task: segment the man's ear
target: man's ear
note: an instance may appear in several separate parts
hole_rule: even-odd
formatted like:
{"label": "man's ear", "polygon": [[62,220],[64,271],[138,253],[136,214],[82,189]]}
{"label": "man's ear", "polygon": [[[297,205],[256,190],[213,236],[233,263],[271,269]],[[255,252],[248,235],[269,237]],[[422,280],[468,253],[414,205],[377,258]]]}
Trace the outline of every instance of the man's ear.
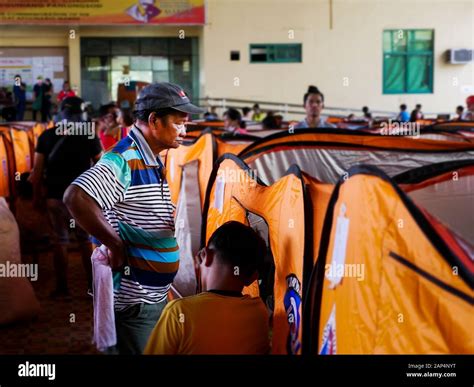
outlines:
{"label": "man's ear", "polygon": [[157,117],[155,112],[151,112],[148,117],[148,124],[150,128],[155,130],[161,128],[161,120]]}
{"label": "man's ear", "polygon": [[213,263],[214,259],[214,252],[206,247],[204,252],[203,259],[204,264],[208,267]]}

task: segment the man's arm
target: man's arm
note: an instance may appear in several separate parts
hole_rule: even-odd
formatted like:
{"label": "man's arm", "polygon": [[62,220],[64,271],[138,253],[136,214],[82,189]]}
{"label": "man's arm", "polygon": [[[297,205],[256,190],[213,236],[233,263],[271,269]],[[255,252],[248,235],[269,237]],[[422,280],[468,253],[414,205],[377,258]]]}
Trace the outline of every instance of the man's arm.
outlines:
{"label": "man's arm", "polygon": [[125,263],[125,257],[124,244],[113,228],[107,221],[104,216],[101,209],[95,200],[90,196],[81,188],[75,185],[70,185],[65,192],[63,200],[65,204],[74,218],[84,230],[98,239],[110,250],[110,264],[113,269],[118,269]]}
{"label": "man's arm", "polygon": [[83,173],[67,188],[63,200],[70,212],[82,228],[110,249],[110,264],[114,269],[122,266],[125,261],[124,243],[116,232],[103,215],[103,211],[112,210],[116,204],[125,200],[125,195],[131,181],[130,168],[121,155],[113,153],[109,153],[104,155],[96,165]]}
{"label": "man's arm", "polygon": [[32,171],[28,179],[31,183],[33,188],[33,203],[36,208],[40,208],[42,205],[41,201],[43,196],[42,188],[42,184],[44,169],[45,156],[41,153],[35,152],[34,157],[34,166]]}

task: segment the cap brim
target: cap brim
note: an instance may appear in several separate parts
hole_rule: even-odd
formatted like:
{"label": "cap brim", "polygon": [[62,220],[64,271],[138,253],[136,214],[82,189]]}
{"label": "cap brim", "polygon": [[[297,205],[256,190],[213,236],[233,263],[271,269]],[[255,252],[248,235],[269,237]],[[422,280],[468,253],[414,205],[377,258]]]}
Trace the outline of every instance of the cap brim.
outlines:
{"label": "cap brim", "polygon": [[205,110],[198,107],[190,103],[189,103],[181,105],[175,106],[172,107],[172,108],[179,111],[190,114],[200,114],[205,112]]}

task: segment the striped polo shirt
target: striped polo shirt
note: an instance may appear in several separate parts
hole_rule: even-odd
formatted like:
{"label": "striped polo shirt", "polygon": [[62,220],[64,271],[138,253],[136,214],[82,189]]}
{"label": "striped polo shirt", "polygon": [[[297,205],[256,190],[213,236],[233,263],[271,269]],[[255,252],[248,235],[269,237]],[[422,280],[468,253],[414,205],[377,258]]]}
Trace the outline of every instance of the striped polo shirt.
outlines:
{"label": "striped polo shirt", "polygon": [[96,201],[101,208],[107,220],[126,244],[128,262],[120,275],[114,275],[114,304],[116,310],[121,310],[128,306],[140,303],[152,304],[165,300],[169,289],[177,272],[179,264],[179,254],[177,242],[174,236],[174,206],[171,202],[169,188],[166,180],[161,178],[163,167],[161,160],[155,156],[140,130],[134,126],[128,136],[123,139],[113,148],[104,155],[97,164],[85,172],[72,183],[80,187]]}

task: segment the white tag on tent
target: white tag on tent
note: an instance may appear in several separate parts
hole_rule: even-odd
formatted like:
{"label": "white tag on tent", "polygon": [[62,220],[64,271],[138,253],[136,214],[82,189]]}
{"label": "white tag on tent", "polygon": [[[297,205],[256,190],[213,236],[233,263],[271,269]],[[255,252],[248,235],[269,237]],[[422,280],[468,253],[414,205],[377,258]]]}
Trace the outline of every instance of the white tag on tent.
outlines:
{"label": "white tag on tent", "polygon": [[332,261],[326,271],[326,276],[331,282],[330,289],[335,288],[341,281],[345,272],[345,268],[346,252],[349,227],[349,219],[345,217],[346,207],[343,202],[340,209],[340,213],[337,219],[336,228],[336,232],[332,255]]}
{"label": "white tag on tent", "polygon": [[215,197],[214,202],[214,206],[221,214],[223,211],[224,200],[225,186],[225,180],[224,176],[220,175],[219,175],[216,180]]}

